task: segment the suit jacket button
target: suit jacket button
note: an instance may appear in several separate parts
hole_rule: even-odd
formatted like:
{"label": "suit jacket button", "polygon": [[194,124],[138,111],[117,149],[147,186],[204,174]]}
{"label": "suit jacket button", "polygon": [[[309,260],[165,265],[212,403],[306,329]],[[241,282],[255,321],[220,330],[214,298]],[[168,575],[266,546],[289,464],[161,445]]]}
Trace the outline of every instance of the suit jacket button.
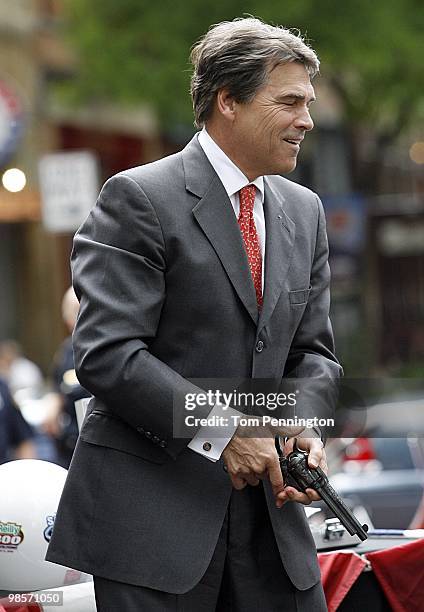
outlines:
{"label": "suit jacket button", "polygon": [[136,428],[139,433],[144,433],[144,428],[140,426]]}
{"label": "suit jacket button", "polygon": [[203,450],[208,451],[210,451],[212,447],[212,446],[210,442],[205,442],[203,445]]}
{"label": "suit jacket button", "polygon": [[160,438],[157,436],[153,436],[152,441],[157,444],[160,442]]}
{"label": "suit jacket button", "polygon": [[159,444],[160,447],[165,448],[167,446],[167,442],[165,440],[161,440]]}
{"label": "suit jacket button", "polygon": [[259,353],[263,351],[264,347],[264,342],[261,340],[259,340],[256,345],[255,350]]}
{"label": "suit jacket button", "polygon": [[144,435],[145,435],[146,438],[151,439],[152,437],[152,433],[148,431],[146,431]]}

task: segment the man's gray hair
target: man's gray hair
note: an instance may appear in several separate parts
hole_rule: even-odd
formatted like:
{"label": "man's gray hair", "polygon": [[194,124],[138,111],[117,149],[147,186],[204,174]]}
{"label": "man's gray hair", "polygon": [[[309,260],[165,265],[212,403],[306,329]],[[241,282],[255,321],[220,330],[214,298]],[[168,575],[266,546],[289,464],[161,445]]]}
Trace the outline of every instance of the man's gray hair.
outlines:
{"label": "man's gray hair", "polygon": [[239,18],[213,25],[203,37],[193,46],[190,57],[194,70],[191,81],[191,90],[196,126],[200,129],[211,115],[217,91],[226,87],[237,102],[250,102],[256,93],[266,82],[269,74],[278,64],[296,61],[302,63],[312,79],[319,70],[319,60],[313,49],[307,45],[302,37],[283,27],[267,24],[256,18]]}

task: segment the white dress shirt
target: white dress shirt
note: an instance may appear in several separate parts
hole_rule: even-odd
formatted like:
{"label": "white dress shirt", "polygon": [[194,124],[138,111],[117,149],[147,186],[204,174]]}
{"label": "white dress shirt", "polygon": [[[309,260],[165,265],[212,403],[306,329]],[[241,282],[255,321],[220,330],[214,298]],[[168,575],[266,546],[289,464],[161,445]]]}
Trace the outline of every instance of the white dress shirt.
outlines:
{"label": "white dress shirt", "polygon": [[[208,159],[222,183],[227,193],[237,219],[239,215],[240,205],[238,191],[251,183],[257,187],[256,192],[253,213],[256,228],[262,257],[262,288],[264,288],[265,248],[266,241],[265,220],[263,207],[264,193],[264,183],[262,175],[251,182],[231,160],[209,135],[205,128],[198,135],[198,141]],[[235,415],[243,416],[241,413],[231,408],[224,410],[222,405],[216,404],[212,409],[208,416],[225,417],[228,421],[228,427],[220,426],[219,430],[211,426],[202,426],[197,432],[188,445],[190,449],[201,454],[212,461],[216,461],[220,458],[223,451],[233,436],[237,428],[231,417]]]}
{"label": "white dress shirt", "polygon": [[266,236],[264,212],[263,208],[264,192],[264,181],[262,175],[251,182],[215,142],[210,136],[204,127],[198,135],[198,140],[209,161],[220,179],[229,198],[237,219],[240,211],[239,191],[244,187],[250,184],[255,185],[256,191],[253,213],[256,228],[262,257],[262,288],[264,288],[264,271]]}

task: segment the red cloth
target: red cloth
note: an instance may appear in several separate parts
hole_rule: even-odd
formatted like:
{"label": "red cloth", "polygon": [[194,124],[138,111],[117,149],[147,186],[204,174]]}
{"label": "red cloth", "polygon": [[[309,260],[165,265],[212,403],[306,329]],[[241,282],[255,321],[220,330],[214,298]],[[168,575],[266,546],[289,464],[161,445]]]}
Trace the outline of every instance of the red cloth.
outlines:
{"label": "red cloth", "polygon": [[318,559],[320,567],[323,586],[326,600],[329,612],[334,612],[338,607],[354,583],[362,572],[367,563],[364,559],[354,552],[331,552],[318,554]]}
{"label": "red cloth", "polygon": [[366,557],[371,563],[373,571],[383,590],[394,612],[423,612],[424,608],[424,540],[417,540],[412,542],[381,551],[367,553]]}
{"label": "red cloth", "polygon": [[26,604],[22,603],[10,603],[7,596],[0,599],[0,612],[42,612],[43,608],[37,603],[30,603]]}
{"label": "red cloth", "polygon": [[240,208],[238,221],[244,242],[255,289],[258,306],[260,309],[263,303],[262,288],[262,259],[258,236],[254,220],[253,212],[256,190],[255,185],[248,185],[239,190]]}

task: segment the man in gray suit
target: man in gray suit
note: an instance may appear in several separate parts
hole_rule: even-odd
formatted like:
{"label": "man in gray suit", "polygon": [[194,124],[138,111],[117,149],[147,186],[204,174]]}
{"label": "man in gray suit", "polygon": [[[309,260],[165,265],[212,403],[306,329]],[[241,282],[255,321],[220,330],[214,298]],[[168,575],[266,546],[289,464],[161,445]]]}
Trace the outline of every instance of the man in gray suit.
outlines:
{"label": "man in gray suit", "polygon": [[[314,51],[290,31],[249,18],[214,25],[193,49],[192,94],[196,123],[201,129],[180,153],[118,174],[107,181],[92,212],[75,237],[72,280],[81,305],[74,336],[75,364],[80,383],[93,394],[60,503],[47,559],[94,574],[98,610],[274,611],[283,610],[326,610],[316,554],[302,505],[317,497],[313,490],[303,494],[283,484],[273,437],[247,436],[236,425],[213,429],[203,422],[191,428],[190,440],[174,436],[173,424],[183,418],[176,398],[200,393],[202,389],[193,379],[270,379],[280,381],[288,377],[313,380],[338,378],[341,369],[335,357],[329,318],[329,280],[328,253],[323,208],[316,194],[278,175],[293,171],[302,139],[313,126],[308,107],[315,98],[311,80],[320,66]],[[309,463],[326,467],[322,441],[311,429],[298,444],[310,452]],[[219,403],[196,408],[196,417],[229,415]],[[286,441],[285,453],[293,447],[293,437]]]}

